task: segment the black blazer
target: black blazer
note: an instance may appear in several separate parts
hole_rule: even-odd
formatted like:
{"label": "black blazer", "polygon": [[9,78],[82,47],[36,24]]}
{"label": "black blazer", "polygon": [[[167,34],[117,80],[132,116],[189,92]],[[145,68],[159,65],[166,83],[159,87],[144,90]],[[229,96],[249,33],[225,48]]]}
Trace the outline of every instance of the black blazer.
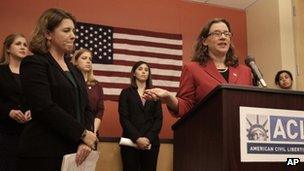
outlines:
{"label": "black blazer", "polygon": [[93,119],[94,119],[91,108],[89,106],[85,83],[83,77],[72,64],[66,61],[69,70],[74,77],[79,90],[80,107],[82,122],[78,122],[76,118],[76,97],[75,88],[59,65],[49,52],[48,54],[41,55],[35,54],[31,56],[28,56],[22,60],[20,71],[21,75],[21,82],[25,97],[32,113],[32,120],[25,128],[21,136],[20,144],[21,152],[20,150],[21,156],[54,157],[59,157],[65,154],[75,152],[77,151],[77,147],[81,141],[80,139],[84,129],[93,130]]}
{"label": "black blazer", "polygon": [[159,146],[159,139],[158,135],[161,129],[162,125],[162,119],[163,121],[161,103],[160,101],[153,101],[149,100],[145,102],[145,105],[143,105],[139,95],[136,88],[130,87],[126,89],[123,89],[120,95],[119,100],[119,111],[120,121],[123,131],[122,136],[131,139],[135,143],[139,137],[147,137],[150,141],[153,146]]}
{"label": "black blazer", "polygon": [[20,84],[16,81],[8,65],[0,65],[0,132],[5,133],[11,133],[20,134],[22,130],[24,124],[20,124],[15,120],[9,117],[9,114],[11,110],[20,110],[24,113],[27,109],[24,100],[22,97],[22,93]]}

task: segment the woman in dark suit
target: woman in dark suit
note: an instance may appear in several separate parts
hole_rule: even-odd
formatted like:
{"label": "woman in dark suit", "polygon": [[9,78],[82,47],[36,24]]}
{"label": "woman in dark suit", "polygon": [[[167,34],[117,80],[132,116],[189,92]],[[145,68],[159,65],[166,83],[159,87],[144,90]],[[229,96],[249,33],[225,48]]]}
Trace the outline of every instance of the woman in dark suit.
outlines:
{"label": "woman in dark suit", "polygon": [[137,144],[138,148],[131,147],[127,146],[121,146],[121,153],[123,164],[123,171],[137,171],[141,170],[150,171],[155,171],[156,169],[158,155],[159,149],[160,144],[158,135],[161,129],[162,123],[162,112],[161,103],[159,100],[153,101],[144,99],[143,96],[144,91],[148,88],[152,88],[151,72],[150,68],[146,62],[138,61],[133,67],[131,73],[131,83],[130,87],[123,89],[120,95],[119,100],[119,111],[120,121],[123,131],[122,137],[128,138]]}
{"label": "woman in dark suit", "polygon": [[27,103],[28,103],[32,113],[32,119],[23,132],[21,136],[20,147],[20,161],[18,167],[19,170],[30,170],[57,171],[61,170],[62,157],[66,154],[76,152],[76,164],[79,165],[83,162],[92,150],[96,148],[97,137],[93,131],[93,115],[88,103],[87,93],[85,89],[83,77],[76,70],[73,65],[66,60],[65,55],[73,50],[74,46],[75,34],[74,35],[76,21],[72,15],[60,9],[47,9],[39,19],[30,42],[29,48],[35,55],[25,57],[21,64],[21,82]]}
{"label": "woman in dark suit", "polygon": [[251,71],[247,66],[240,64],[234,53],[234,48],[231,39],[232,36],[230,24],[224,19],[215,18],[205,25],[197,39],[195,50],[192,59],[192,61],[184,65],[181,76],[179,90],[176,97],[171,93],[165,90],[158,88],[146,90],[144,97],[147,99],[162,99],[162,101],[166,103],[169,109],[175,117],[181,117],[200,101],[217,86],[221,84],[227,84],[252,85],[252,76]]}
{"label": "woman in dark suit", "polygon": [[30,110],[27,109],[25,105],[24,100],[21,89],[19,74],[19,70],[21,61],[27,54],[28,50],[26,38],[21,34],[15,33],[7,36],[3,44],[2,55],[2,61],[0,65],[0,171],[12,171],[16,170],[19,138],[24,126],[24,123],[28,122],[31,118]]}

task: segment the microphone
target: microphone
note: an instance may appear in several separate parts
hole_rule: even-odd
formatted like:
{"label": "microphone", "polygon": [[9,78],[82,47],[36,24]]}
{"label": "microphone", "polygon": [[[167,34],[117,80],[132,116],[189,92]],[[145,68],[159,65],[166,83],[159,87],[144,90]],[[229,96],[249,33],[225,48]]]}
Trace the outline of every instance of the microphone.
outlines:
{"label": "microphone", "polygon": [[258,81],[262,87],[267,87],[267,85],[263,78],[262,74],[259,69],[255,62],[255,59],[249,56],[247,56],[247,58],[245,60],[245,64],[249,67],[250,67],[254,75],[257,77]]}

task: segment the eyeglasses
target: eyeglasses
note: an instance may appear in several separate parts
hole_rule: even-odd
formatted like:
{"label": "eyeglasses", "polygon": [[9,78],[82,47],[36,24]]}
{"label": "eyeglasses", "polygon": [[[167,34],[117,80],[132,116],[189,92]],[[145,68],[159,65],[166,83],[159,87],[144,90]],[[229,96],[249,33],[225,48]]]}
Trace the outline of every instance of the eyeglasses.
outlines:
{"label": "eyeglasses", "polygon": [[232,33],[228,31],[220,32],[222,31],[216,31],[209,33],[207,36],[207,37],[212,36],[218,38],[219,38],[224,34],[225,37],[230,38],[232,37]]}

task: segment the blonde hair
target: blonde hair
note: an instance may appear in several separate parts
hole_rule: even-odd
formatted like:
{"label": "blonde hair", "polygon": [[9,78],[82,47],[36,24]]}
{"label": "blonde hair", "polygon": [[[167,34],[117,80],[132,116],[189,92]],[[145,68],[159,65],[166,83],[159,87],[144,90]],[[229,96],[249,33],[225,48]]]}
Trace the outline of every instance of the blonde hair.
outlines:
{"label": "blonde hair", "polygon": [[[91,54],[91,56],[93,56],[91,51],[87,49],[83,48],[79,50],[76,50],[72,58],[71,57],[71,62],[76,66],[77,66],[77,62],[79,58],[83,53],[87,52]],[[91,67],[88,73],[87,75],[86,73],[86,78],[84,79],[88,80],[85,82],[89,85],[94,85],[98,83],[98,82],[94,77],[93,71],[92,67]]]}
{"label": "blonde hair", "polygon": [[44,54],[48,52],[49,47],[49,43],[47,39],[46,38],[46,34],[53,31],[55,29],[59,26],[63,19],[71,19],[73,22],[75,26],[76,22],[76,21],[74,17],[69,13],[61,9],[52,8],[47,10],[40,16],[33,33],[29,44],[29,48],[31,52],[35,53]]}
{"label": "blonde hair", "polygon": [[3,43],[2,54],[1,58],[0,65],[5,65],[9,64],[9,56],[10,56],[8,51],[11,45],[12,45],[16,38],[21,37],[25,38],[26,37],[22,34],[18,33],[15,33],[8,35],[5,39]]}

